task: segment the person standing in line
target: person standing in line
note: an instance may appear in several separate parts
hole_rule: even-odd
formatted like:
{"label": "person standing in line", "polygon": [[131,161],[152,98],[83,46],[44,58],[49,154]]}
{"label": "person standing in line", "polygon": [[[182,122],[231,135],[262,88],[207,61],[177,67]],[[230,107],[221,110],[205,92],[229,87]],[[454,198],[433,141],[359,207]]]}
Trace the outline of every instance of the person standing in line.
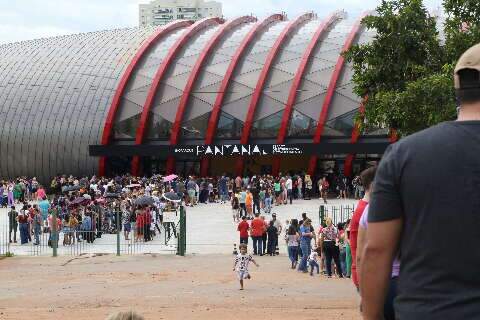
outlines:
{"label": "person standing in line", "polygon": [[227,185],[228,181],[225,175],[225,173],[219,180],[218,184],[220,196],[220,199],[222,204],[226,202],[228,198],[228,189]]}
{"label": "person standing in line", "polygon": [[238,175],[235,179],[234,184],[235,190],[232,191],[235,193],[237,193],[241,191],[242,189],[242,178],[239,176]]}
{"label": "person standing in line", "polygon": [[11,206],[11,210],[8,212],[9,226],[9,243],[12,243],[12,239],[11,236],[13,230],[14,236],[14,243],[17,243],[17,239],[16,237],[18,226],[18,213],[15,209],[15,206]]}
{"label": "person standing in line", "polygon": [[303,199],[303,194],[302,192],[303,188],[303,184],[302,177],[299,175],[297,179],[298,198],[299,199]]}
{"label": "person standing in line", "polygon": [[123,227],[124,233],[124,237],[126,241],[129,241],[129,235],[131,231],[131,225],[130,218],[131,220],[130,214],[130,210],[129,205],[124,204],[122,207],[122,218],[121,216]]}
{"label": "person standing in line", "polygon": [[[395,320],[395,315],[393,303],[397,293],[397,286],[398,278],[400,271],[400,261],[397,256],[394,261],[392,266],[392,270],[391,277],[388,290],[385,301],[383,311],[383,320]],[[362,283],[361,278],[361,274],[362,256],[365,245],[365,243],[368,225],[368,216],[369,206],[367,205],[360,220],[357,244],[357,262],[356,260],[357,267],[357,271],[360,285]],[[362,288],[360,287],[360,293]]]}
{"label": "person standing in line", "polygon": [[238,196],[237,194],[232,194],[231,200],[232,214],[234,223],[237,222],[239,222],[240,218],[240,206]]}
{"label": "person standing in line", "polygon": [[238,279],[240,283],[240,290],[244,290],[244,279],[251,279],[248,268],[249,262],[255,263],[256,267],[259,267],[259,264],[255,261],[251,255],[247,255],[247,252],[248,248],[246,244],[240,244],[239,248],[240,252],[236,257],[235,260],[234,264],[233,271],[237,271]]}
{"label": "person standing in line", "polygon": [[283,228],[282,224],[281,224],[280,220],[277,219],[277,217],[276,213],[273,213],[272,216],[272,220],[276,229],[277,229],[277,235],[275,241],[275,247],[278,247],[279,245],[279,236],[281,235]]}
{"label": "person standing in line", "polygon": [[260,192],[259,188],[260,188],[259,184],[254,181],[251,189],[252,199],[253,210],[253,214],[257,213],[256,212],[260,213]]}
{"label": "person standing in line", "polygon": [[330,279],[332,276],[332,260],[334,261],[339,274],[339,278],[343,278],[342,269],[340,263],[339,257],[338,238],[338,231],[332,223],[332,220],[329,216],[326,220],[326,227],[322,229],[322,236],[321,234],[323,245],[323,251],[325,254],[325,260],[327,272],[327,275]]}
{"label": "person standing in line", "polygon": [[350,243],[350,219],[348,219],[345,225],[346,225],[346,231],[345,229],[346,235],[345,240],[346,264],[346,277],[349,278],[351,277],[351,271],[352,259]]}
{"label": "person standing in line", "polygon": [[34,245],[39,245],[40,243],[40,237],[42,225],[42,217],[39,210],[37,208],[34,212],[33,222],[34,240],[35,238]]}
{"label": "person standing in line", "polygon": [[293,182],[291,177],[289,175],[285,183],[285,187],[287,191],[287,198],[286,196],[285,201],[286,201],[288,197],[290,204],[292,204],[293,196]]}
{"label": "person standing in line", "polygon": [[8,206],[10,207],[15,205],[14,196],[13,192],[14,186],[12,183],[9,183],[7,187],[7,192]]}
{"label": "person standing in line", "polygon": [[311,251],[311,240],[314,236],[314,235],[311,231],[311,220],[307,218],[300,227],[299,233],[300,235],[300,246],[302,253],[302,257],[299,265],[298,270],[299,271],[306,273],[308,273],[307,259]]}
{"label": "person standing in line", "polygon": [[266,254],[267,248],[267,241],[268,237],[267,233],[267,229],[269,225],[265,219],[265,216],[261,215],[260,218],[263,222],[264,223],[264,227],[262,237],[262,244],[263,254]]}
{"label": "person standing in line", "polygon": [[319,181],[320,187],[320,195],[326,205],[327,203],[328,194],[330,186],[330,185],[326,177],[324,177]]}
{"label": "person standing in line", "polygon": [[267,188],[265,191],[265,196],[264,203],[265,203],[264,207],[264,211],[267,215],[268,214],[271,212],[272,202],[272,193],[271,189]]}
{"label": "person standing in line", "polygon": [[288,255],[291,262],[291,269],[295,269],[297,265],[298,259],[298,255],[299,239],[300,237],[297,231],[295,226],[293,224],[289,226],[287,233],[287,238],[286,236],[287,241]]}
{"label": "person standing in line", "polygon": [[305,200],[309,200],[312,199],[313,184],[312,179],[309,174],[305,175]]}
{"label": "person standing in line", "polygon": [[264,232],[265,226],[265,224],[263,220],[259,218],[259,215],[257,214],[251,223],[251,234],[253,242],[254,255],[258,255],[262,256],[263,255],[262,240],[262,236]]}
{"label": "person standing in line", "polygon": [[245,216],[242,216],[242,220],[237,227],[237,231],[239,231],[240,235],[240,244],[242,244],[243,243],[248,245],[248,233],[250,230],[250,226]]}
{"label": "person standing in line", "polygon": [[338,233],[338,239],[339,257],[341,269],[340,271],[345,278],[346,276],[346,268],[347,270],[346,263],[346,237],[344,229],[344,223],[340,223],[337,225]]}
{"label": "person standing in line", "polygon": [[43,221],[46,226],[49,210],[51,207],[50,203],[49,202],[46,197],[42,198],[42,201],[39,202],[38,206],[40,210],[42,218]]}
{"label": "person standing in line", "polygon": [[[240,215],[240,216],[247,215],[246,201],[247,195],[246,190],[243,188],[240,193],[239,196]],[[250,219],[250,216],[247,216],[248,219]]]}
{"label": "person standing in line", "polygon": [[21,243],[22,245],[28,243],[28,209],[27,205],[24,205],[20,212],[18,216],[19,227]]}
{"label": "person standing in line", "polygon": [[252,213],[253,209],[253,197],[251,192],[249,191],[251,190],[247,190],[246,192],[245,205],[247,213],[247,214],[249,217],[253,217],[255,215]]}
{"label": "person standing in line", "polygon": [[357,205],[351,220],[350,223],[350,232],[349,239],[352,259],[351,272],[352,280],[358,291],[359,283],[357,275],[356,266],[357,244],[359,225],[360,219],[364,211],[370,200],[371,188],[372,183],[375,177],[376,171],[376,167],[371,167],[361,172],[360,176],[360,180],[363,185],[365,189],[365,193],[363,199],[360,200]]}
{"label": "person standing in line", "polygon": [[46,192],[43,186],[40,185],[37,191],[37,200],[44,200],[47,196]]}
{"label": "person standing in line", "polygon": [[278,237],[278,230],[275,226],[273,220],[269,222],[269,226],[266,230],[268,237],[267,254],[274,257],[275,253],[276,244]]}
{"label": "person standing in line", "polygon": [[480,250],[472,250],[472,245],[478,244],[480,239],[478,210],[480,205],[478,190],[479,182],[480,144],[478,138],[480,134],[480,43],[463,53],[454,70],[456,100],[459,106],[457,121],[445,122],[407,137],[388,147],[379,165],[369,206],[366,242],[362,260],[360,284],[364,319],[381,319],[391,278],[392,263],[400,252],[401,266],[398,281],[398,291],[394,306],[397,319],[421,320],[426,319],[478,319],[480,312],[480,278],[476,276],[480,262]]}
{"label": "person standing in line", "polygon": [[195,196],[196,192],[197,184],[194,182],[192,177],[189,177],[189,179],[187,183],[188,202],[188,205],[192,207],[196,204],[196,198]]}
{"label": "person standing in line", "polygon": [[277,206],[281,204],[281,187],[280,180],[277,178],[274,183],[274,189],[276,204]]}

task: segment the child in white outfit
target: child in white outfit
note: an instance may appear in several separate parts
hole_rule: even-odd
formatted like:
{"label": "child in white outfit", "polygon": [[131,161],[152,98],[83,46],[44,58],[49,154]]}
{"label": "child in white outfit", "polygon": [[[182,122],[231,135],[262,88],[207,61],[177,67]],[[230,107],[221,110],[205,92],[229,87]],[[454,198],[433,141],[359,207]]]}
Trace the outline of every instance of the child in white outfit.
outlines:
{"label": "child in white outfit", "polygon": [[243,281],[245,279],[251,279],[251,277],[248,270],[248,265],[250,261],[254,263],[258,268],[259,266],[256,262],[251,255],[247,254],[247,245],[242,243],[239,246],[240,253],[235,257],[234,268],[233,266],[233,271],[237,271],[238,278],[240,282],[240,290],[244,290]]}
{"label": "child in white outfit", "polygon": [[321,249],[319,248],[313,249],[313,247],[311,253],[309,256],[307,261],[311,269],[310,271],[310,275],[313,276],[313,271],[315,267],[317,271],[317,274],[319,274],[319,265],[317,261],[318,259],[321,255]]}

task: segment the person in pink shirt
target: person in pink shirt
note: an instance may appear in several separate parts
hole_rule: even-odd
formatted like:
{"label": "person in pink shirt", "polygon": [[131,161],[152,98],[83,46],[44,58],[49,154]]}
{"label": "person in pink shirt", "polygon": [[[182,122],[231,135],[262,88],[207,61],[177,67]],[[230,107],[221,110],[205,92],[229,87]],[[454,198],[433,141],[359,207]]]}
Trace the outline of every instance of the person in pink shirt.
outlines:
{"label": "person in pink shirt", "polygon": [[45,196],[46,198],[46,193],[44,188],[42,187],[44,186],[40,186],[38,190],[37,191],[37,200],[42,200]]}

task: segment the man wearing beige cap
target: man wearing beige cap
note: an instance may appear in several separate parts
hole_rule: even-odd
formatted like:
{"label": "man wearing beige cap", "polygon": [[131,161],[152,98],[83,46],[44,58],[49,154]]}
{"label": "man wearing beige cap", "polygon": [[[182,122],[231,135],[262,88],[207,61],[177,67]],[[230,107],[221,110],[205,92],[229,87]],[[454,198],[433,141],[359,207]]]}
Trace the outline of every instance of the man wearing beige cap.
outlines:
{"label": "man wearing beige cap", "polygon": [[480,265],[480,251],[476,247],[480,239],[480,44],[469,49],[460,59],[455,69],[455,87],[459,108],[457,121],[443,123],[405,138],[388,148],[378,168],[372,192],[368,218],[367,242],[362,259],[360,286],[364,319],[382,320],[384,301],[388,290],[393,259],[398,255],[401,263],[397,294],[394,302],[396,319],[420,320],[431,319],[478,319],[480,315],[480,278],[477,273]]}

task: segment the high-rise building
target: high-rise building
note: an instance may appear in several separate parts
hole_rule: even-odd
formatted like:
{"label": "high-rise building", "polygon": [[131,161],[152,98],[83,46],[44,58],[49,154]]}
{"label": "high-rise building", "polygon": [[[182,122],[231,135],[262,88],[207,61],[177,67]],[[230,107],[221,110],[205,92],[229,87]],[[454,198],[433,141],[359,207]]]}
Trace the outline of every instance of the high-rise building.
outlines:
{"label": "high-rise building", "polygon": [[139,4],[139,26],[158,25],[163,25],[178,19],[183,19],[196,21],[204,18],[215,17],[222,17],[222,4],[215,1],[191,0],[155,0],[147,4]]}

